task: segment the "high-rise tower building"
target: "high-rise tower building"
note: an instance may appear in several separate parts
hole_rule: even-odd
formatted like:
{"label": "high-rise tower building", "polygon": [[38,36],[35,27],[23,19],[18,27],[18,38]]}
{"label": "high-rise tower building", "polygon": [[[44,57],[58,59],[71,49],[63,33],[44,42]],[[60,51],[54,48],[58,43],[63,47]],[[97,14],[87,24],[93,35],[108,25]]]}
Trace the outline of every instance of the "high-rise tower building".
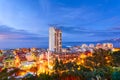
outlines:
{"label": "high-rise tower building", "polygon": [[49,50],[52,51],[59,53],[62,52],[62,33],[60,29],[54,27],[50,27],[49,30]]}

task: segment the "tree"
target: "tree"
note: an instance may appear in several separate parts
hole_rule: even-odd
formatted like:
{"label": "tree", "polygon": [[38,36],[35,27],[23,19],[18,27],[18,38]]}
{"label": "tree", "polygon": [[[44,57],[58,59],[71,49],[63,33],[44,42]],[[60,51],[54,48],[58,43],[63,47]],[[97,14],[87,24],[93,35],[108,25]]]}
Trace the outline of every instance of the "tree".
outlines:
{"label": "tree", "polygon": [[60,66],[58,59],[56,57],[54,67],[53,68],[57,74],[59,71],[59,64]]}
{"label": "tree", "polygon": [[99,49],[95,49],[93,54],[92,55],[92,56],[86,58],[86,64],[84,64],[92,69],[95,69],[106,66],[112,66],[113,62],[112,63],[112,58],[111,51],[109,50]]}
{"label": "tree", "polygon": [[58,73],[61,71],[64,71],[65,69],[65,65],[64,65],[62,60],[59,61],[57,58],[55,61],[55,64],[53,68],[57,74]]}
{"label": "tree", "polygon": [[3,69],[0,73],[0,79],[3,80],[7,80],[8,78],[7,68]]}
{"label": "tree", "polygon": [[45,73],[41,73],[37,79],[38,80],[52,80],[52,79],[50,75]]}
{"label": "tree", "polygon": [[113,52],[113,54],[112,54],[114,66],[119,67],[120,65],[120,51],[115,51],[117,52]]}
{"label": "tree", "polygon": [[120,71],[116,71],[112,73],[112,80],[120,80]]}

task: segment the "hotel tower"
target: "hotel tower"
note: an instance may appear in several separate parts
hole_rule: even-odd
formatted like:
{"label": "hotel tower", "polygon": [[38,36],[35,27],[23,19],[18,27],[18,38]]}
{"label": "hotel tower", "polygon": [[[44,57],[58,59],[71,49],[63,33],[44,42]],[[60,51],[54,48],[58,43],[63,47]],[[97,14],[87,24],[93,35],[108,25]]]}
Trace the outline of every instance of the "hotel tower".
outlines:
{"label": "hotel tower", "polygon": [[49,50],[57,53],[61,53],[62,51],[62,34],[61,30],[55,27],[50,27],[49,30]]}

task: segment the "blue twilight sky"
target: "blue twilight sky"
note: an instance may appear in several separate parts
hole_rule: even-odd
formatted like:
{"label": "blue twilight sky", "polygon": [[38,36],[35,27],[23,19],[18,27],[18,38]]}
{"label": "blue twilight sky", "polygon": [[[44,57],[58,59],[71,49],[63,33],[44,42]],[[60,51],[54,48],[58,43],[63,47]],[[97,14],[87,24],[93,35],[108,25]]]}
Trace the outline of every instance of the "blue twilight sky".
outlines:
{"label": "blue twilight sky", "polygon": [[118,38],[120,37],[120,0],[0,0],[0,48],[29,47],[40,47],[44,46],[48,44],[48,30],[49,26],[54,24],[55,25],[61,29],[63,33],[63,42],[88,41],[96,41],[109,39]]}

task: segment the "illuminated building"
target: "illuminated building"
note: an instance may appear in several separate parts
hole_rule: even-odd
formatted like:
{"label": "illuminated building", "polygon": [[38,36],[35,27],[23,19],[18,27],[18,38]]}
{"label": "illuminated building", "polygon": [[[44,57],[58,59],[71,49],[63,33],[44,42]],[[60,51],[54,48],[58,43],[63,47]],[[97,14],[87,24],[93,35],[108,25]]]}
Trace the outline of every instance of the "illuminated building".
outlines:
{"label": "illuminated building", "polygon": [[103,44],[97,43],[96,45],[96,49],[99,49],[103,47]]}
{"label": "illuminated building", "polygon": [[109,49],[113,49],[113,44],[111,43],[107,43]]}
{"label": "illuminated building", "polygon": [[95,47],[94,44],[89,44],[89,48],[94,48]]}
{"label": "illuminated building", "polygon": [[86,44],[82,44],[81,48],[82,47],[83,48],[87,48],[89,46]]}
{"label": "illuminated building", "polygon": [[120,51],[120,48],[113,48],[114,53],[116,51]]}
{"label": "illuminated building", "polygon": [[62,51],[62,34],[61,30],[54,27],[50,27],[49,30],[49,50],[52,51],[59,53]]}
{"label": "illuminated building", "polygon": [[31,61],[35,60],[35,57],[33,53],[26,53],[25,58],[26,56],[27,61]]}
{"label": "illuminated building", "polygon": [[31,69],[29,68],[36,67],[36,63],[34,61],[28,62],[30,61],[26,61],[22,63],[21,64],[20,68],[24,70]]}
{"label": "illuminated building", "polygon": [[106,50],[108,50],[108,44],[107,43],[103,43],[103,44],[102,48]]}
{"label": "illuminated building", "polygon": [[4,64],[4,68],[8,68],[15,67],[15,59],[13,58],[5,58],[3,62]]}

